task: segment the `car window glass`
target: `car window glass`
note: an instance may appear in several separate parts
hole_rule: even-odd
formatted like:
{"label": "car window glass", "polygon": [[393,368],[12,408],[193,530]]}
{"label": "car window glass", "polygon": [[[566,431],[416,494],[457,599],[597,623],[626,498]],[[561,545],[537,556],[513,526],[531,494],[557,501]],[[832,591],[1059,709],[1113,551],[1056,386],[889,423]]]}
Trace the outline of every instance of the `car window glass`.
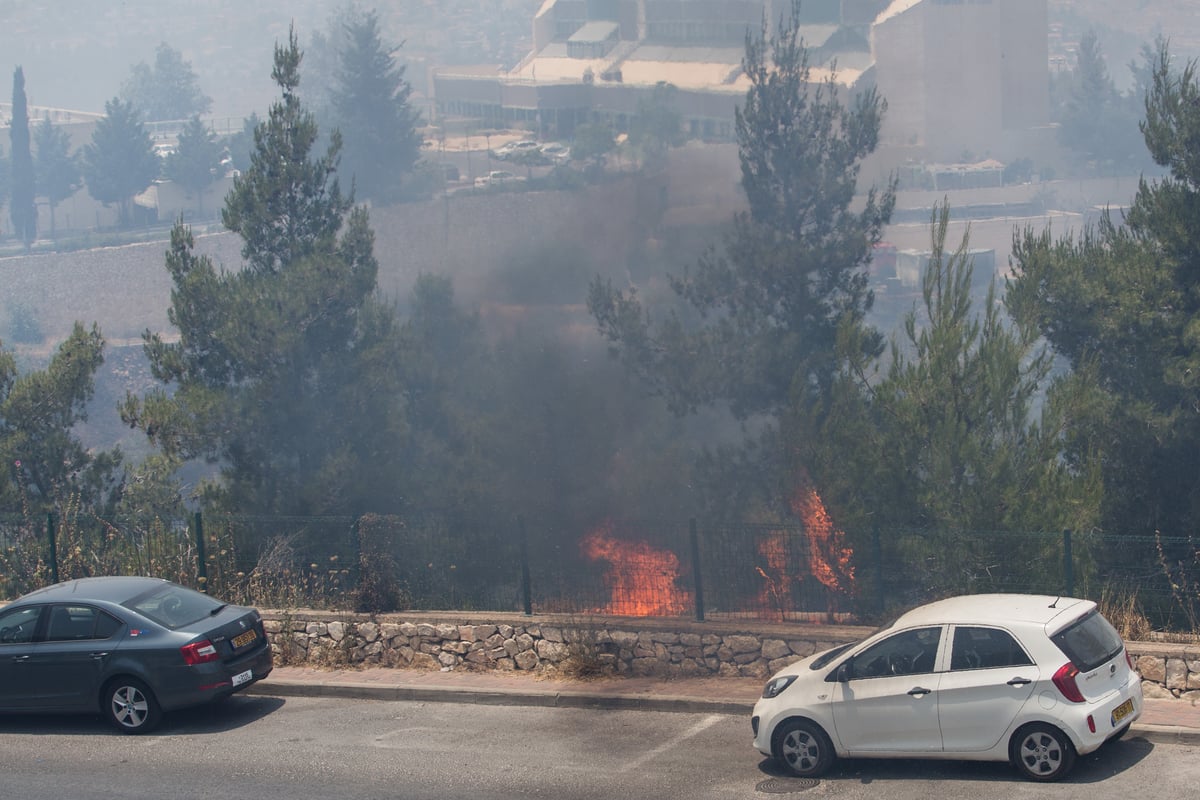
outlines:
{"label": "car window glass", "polygon": [[853,679],[927,673],[933,671],[941,634],[940,626],[906,631],[887,638],[853,657]]}
{"label": "car window glass", "polygon": [[123,626],[123,622],[105,612],[99,612],[97,619],[96,627],[94,639],[106,639],[111,637],[117,633]]}
{"label": "car window glass", "polygon": [[28,606],[10,610],[0,614],[0,644],[13,644],[26,643],[32,641],[36,629],[42,606]]}
{"label": "car window glass", "polygon": [[212,615],[225,605],[209,596],[175,584],[165,583],[122,604],[159,624],[172,629],[184,626]]}
{"label": "car window glass", "polygon": [[1016,666],[1026,666],[1033,663],[1023,649],[1007,631],[991,628],[958,626],[955,630],[951,658],[951,670],[985,669],[990,668]]}
{"label": "car window glass", "polygon": [[1121,652],[1123,645],[1120,635],[1102,615],[1094,611],[1052,637],[1053,641],[1081,672],[1089,672],[1115,657]]}
{"label": "car window glass", "polygon": [[120,623],[111,616],[91,606],[71,605],[55,605],[51,610],[45,641],[64,641],[101,639],[108,638],[120,627]]}

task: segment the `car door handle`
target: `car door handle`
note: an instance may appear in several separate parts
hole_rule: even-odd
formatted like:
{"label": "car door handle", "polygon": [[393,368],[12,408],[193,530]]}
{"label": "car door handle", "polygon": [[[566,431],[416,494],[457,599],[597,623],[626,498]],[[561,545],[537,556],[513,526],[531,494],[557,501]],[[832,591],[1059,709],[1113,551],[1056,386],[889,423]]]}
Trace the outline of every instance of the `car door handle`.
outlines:
{"label": "car door handle", "polygon": [[106,652],[94,652],[90,654],[91,658],[95,660],[100,660],[108,656],[110,653]]}
{"label": "car door handle", "polygon": [[1007,682],[1008,685],[1016,687],[1026,685],[1032,683],[1032,680],[1027,678],[1021,677],[1015,677]]}
{"label": "car door handle", "polygon": [[24,663],[30,660],[30,655],[19,655],[11,657],[14,663]]}
{"label": "car door handle", "polygon": [[906,693],[911,696],[920,697],[931,693],[932,690],[922,687],[918,686],[911,689]]}

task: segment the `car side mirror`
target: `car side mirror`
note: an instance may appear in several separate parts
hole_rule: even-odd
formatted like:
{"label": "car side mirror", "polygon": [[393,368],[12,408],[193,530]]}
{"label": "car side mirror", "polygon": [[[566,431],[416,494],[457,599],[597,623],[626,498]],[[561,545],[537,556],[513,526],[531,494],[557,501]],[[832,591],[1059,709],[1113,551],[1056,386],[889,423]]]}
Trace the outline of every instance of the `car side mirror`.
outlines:
{"label": "car side mirror", "polygon": [[850,681],[853,675],[852,663],[852,659],[841,664],[836,673],[836,680],[840,683],[845,683]]}

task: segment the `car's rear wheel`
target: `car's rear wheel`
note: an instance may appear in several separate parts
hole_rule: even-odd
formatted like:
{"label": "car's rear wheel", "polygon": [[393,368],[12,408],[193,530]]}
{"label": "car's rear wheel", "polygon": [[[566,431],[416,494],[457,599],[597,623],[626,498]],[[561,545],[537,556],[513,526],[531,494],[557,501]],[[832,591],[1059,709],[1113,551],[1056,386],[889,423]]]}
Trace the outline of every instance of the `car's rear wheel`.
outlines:
{"label": "car's rear wheel", "polygon": [[147,732],[153,729],[161,719],[161,709],[153,693],[143,682],[131,677],[121,677],[107,683],[101,695],[101,711],[113,726],[124,733],[134,734]]}
{"label": "car's rear wheel", "polygon": [[1025,777],[1035,781],[1048,782],[1060,780],[1068,774],[1074,765],[1076,754],[1070,739],[1061,730],[1048,724],[1034,723],[1019,729],[1013,738],[1011,746],[1012,761]]}
{"label": "car's rear wheel", "polygon": [[774,748],[775,757],[781,762],[795,775],[801,777],[818,777],[827,771],[835,759],[832,743],[820,726],[808,720],[800,719],[792,719],[781,724],[774,736],[775,744]]}

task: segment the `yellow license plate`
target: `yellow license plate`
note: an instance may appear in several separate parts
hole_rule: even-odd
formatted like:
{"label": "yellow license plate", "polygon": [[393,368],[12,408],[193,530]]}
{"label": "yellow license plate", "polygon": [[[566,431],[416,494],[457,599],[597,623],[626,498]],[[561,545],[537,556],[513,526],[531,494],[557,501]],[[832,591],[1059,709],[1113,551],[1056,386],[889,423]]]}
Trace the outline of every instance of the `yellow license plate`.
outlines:
{"label": "yellow license plate", "polygon": [[1114,727],[1120,721],[1129,715],[1134,711],[1133,699],[1129,699],[1112,711],[1112,723]]}
{"label": "yellow license plate", "polygon": [[252,642],[257,638],[257,634],[255,630],[251,629],[239,635],[232,640],[232,642],[235,648],[240,648]]}

